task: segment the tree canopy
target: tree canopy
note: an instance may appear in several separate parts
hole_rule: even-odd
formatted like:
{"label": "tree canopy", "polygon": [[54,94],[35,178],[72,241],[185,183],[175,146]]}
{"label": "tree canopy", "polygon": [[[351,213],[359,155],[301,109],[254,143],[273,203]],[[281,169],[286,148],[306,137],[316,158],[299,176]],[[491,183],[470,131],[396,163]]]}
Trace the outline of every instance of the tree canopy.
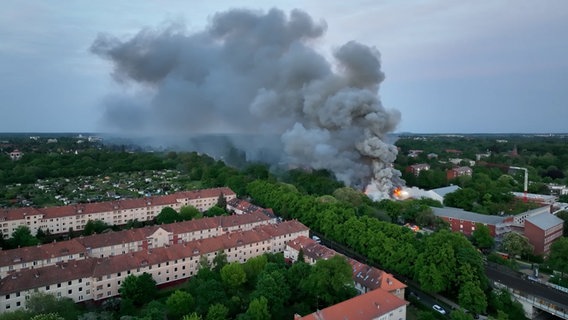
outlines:
{"label": "tree canopy", "polygon": [[152,301],[156,293],[156,282],[149,273],[145,272],[138,276],[134,275],[130,275],[125,278],[122,282],[119,292],[123,298],[132,301],[133,305],[140,306]]}

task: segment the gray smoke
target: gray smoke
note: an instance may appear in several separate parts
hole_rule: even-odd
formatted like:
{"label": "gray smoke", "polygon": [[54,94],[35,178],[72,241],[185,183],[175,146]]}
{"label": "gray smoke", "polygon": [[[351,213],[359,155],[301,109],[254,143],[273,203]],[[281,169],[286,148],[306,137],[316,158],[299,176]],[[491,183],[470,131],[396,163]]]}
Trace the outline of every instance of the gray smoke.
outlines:
{"label": "gray smoke", "polygon": [[391,167],[398,150],[386,141],[386,134],[394,130],[400,119],[399,111],[384,109],[378,97],[379,84],[384,80],[377,49],[351,41],[335,50],[330,62],[310,45],[321,38],[327,28],[325,22],[316,22],[305,12],[294,10],[288,15],[276,8],[266,12],[243,10],[232,10],[213,15],[206,30],[189,34],[179,23],[158,29],[145,29],[129,39],[123,40],[107,35],[99,35],[92,45],[91,51],[114,62],[113,77],[119,82],[136,89],[134,94],[114,95],[106,99],[105,123],[120,130],[172,134],[208,133],[217,132],[275,134],[281,135],[286,162],[293,165],[332,170],[337,178],[349,185],[363,187],[372,182],[375,199],[388,198],[394,185],[400,184],[400,173]]}

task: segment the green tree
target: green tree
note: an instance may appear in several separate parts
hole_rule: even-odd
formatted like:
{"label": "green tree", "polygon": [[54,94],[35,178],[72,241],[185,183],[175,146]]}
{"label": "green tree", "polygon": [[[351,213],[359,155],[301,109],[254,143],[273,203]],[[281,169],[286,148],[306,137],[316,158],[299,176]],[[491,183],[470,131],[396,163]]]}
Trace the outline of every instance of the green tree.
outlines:
{"label": "green tree", "polygon": [[494,240],[492,236],[491,235],[490,228],[485,225],[478,223],[477,223],[474,231],[472,234],[472,238],[473,242],[478,248],[483,249],[488,249],[492,248],[494,244]]}
{"label": "green tree", "polygon": [[246,319],[253,320],[263,320],[270,319],[271,315],[269,311],[267,298],[262,297],[258,297],[260,298],[253,299],[250,303],[248,308],[245,314]]}
{"label": "green tree", "polygon": [[184,316],[182,319],[183,320],[202,320],[202,317],[198,314],[194,312],[194,313],[189,314]]}
{"label": "green tree", "polygon": [[39,240],[31,234],[29,227],[22,225],[16,228],[12,234],[12,237],[8,241],[11,248],[16,248],[20,247],[33,246],[38,244]]}
{"label": "green tree", "polygon": [[262,255],[260,256],[254,257],[248,260],[242,265],[245,272],[247,280],[251,283],[255,283],[258,276],[262,271],[265,267],[268,262],[268,259],[266,255]]}
{"label": "green tree", "polygon": [[469,188],[463,188],[455,191],[451,193],[446,194],[444,198],[444,205],[451,207],[461,208],[468,211],[472,211],[475,203],[477,203],[479,196],[479,192],[473,189]]}
{"label": "green tree", "polygon": [[238,262],[234,262],[224,266],[220,271],[221,278],[224,284],[228,286],[233,289],[235,289],[239,287],[246,282],[246,274],[241,264],[237,263]]}
{"label": "green tree", "polygon": [[206,320],[223,320],[228,319],[228,316],[229,310],[227,307],[220,303],[215,303],[210,306],[207,313]]}
{"label": "green tree", "polygon": [[366,195],[361,192],[349,187],[342,187],[344,188],[339,188],[334,191],[333,193],[333,197],[334,197],[338,200],[349,203],[354,206],[357,207],[361,205],[365,200]]}
{"label": "green tree", "polygon": [[326,260],[318,260],[307,278],[300,283],[302,290],[312,297],[315,301],[316,308],[321,300],[327,306],[331,305],[340,301],[343,301],[354,296],[357,293],[353,286],[352,273],[351,266],[343,256],[338,255]]}
{"label": "green tree", "polygon": [[503,236],[502,244],[501,245],[503,250],[507,253],[513,258],[520,256],[524,256],[533,252],[533,246],[529,242],[527,238],[517,233],[513,232],[509,232]]}
{"label": "green tree", "polygon": [[151,301],[146,305],[145,305],[141,311],[141,313],[145,316],[141,319],[143,320],[162,320],[166,318],[166,307],[159,301],[153,300],[155,301]]}
{"label": "green tree", "polygon": [[221,269],[226,265],[228,264],[227,257],[223,250],[219,250],[213,260],[213,269],[216,273],[220,273]]}
{"label": "green tree", "polygon": [[[564,221],[563,231],[563,235],[564,237],[568,237],[568,211],[564,210],[559,212],[558,213],[557,211],[556,216]],[[568,195],[565,196],[568,197]],[[568,198],[567,201],[568,203]]]}
{"label": "green tree", "polygon": [[196,208],[192,206],[182,206],[180,209],[180,214],[179,212],[180,219],[184,221],[196,219],[203,217],[203,214]]}
{"label": "green tree", "polygon": [[5,312],[1,314],[0,315],[0,319],[3,320],[21,320],[33,318],[30,312],[26,310],[22,309],[21,309],[9,312]]}
{"label": "green tree", "polygon": [[166,299],[166,304],[168,315],[174,319],[178,319],[185,315],[190,313],[193,308],[194,300],[191,294],[181,290],[177,290]]}
{"label": "green tree", "polygon": [[166,224],[173,223],[177,221],[181,221],[182,220],[181,216],[172,208],[170,207],[166,207],[161,210],[161,211],[156,217],[155,219],[158,224]]}
{"label": "green tree", "polygon": [[204,215],[208,217],[212,217],[216,216],[227,215],[227,214],[226,210],[221,208],[217,206],[214,206],[204,212]]}
{"label": "green tree", "polygon": [[561,272],[563,278],[563,274],[568,273],[568,238],[563,237],[553,242],[550,248],[550,252],[545,263],[555,270]]}
{"label": "green tree", "polygon": [[222,209],[226,210],[227,202],[225,195],[222,193],[220,193],[217,200],[216,206]]}
{"label": "green tree", "polygon": [[301,250],[299,251],[296,263],[300,263],[305,262],[305,255],[303,249],[299,249]]}
{"label": "green tree", "polygon": [[53,295],[40,292],[31,294],[26,304],[26,307],[30,313],[35,315],[44,314],[56,314],[67,320],[76,319],[79,313],[77,306],[71,298],[58,298]]}
{"label": "green tree", "polygon": [[189,290],[193,297],[198,297],[195,301],[195,311],[201,314],[206,314],[209,308],[212,304],[221,302],[227,300],[227,296],[225,292],[225,288],[221,282],[214,278],[201,279],[199,273],[198,276],[193,279],[189,282]]}
{"label": "green tree", "polygon": [[138,276],[134,275],[130,275],[125,278],[122,283],[120,289],[119,287],[119,292],[124,299],[130,300],[137,306],[141,306],[153,300],[156,292],[156,282],[149,273],[145,272]]}
{"label": "green tree", "polygon": [[47,314],[40,314],[32,317],[30,320],[65,320],[65,318],[61,317],[59,314],[55,313],[49,313]]}
{"label": "green tree", "polygon": [[285,304],[288,300],[291,294],[291,291],[289,287],[284,274],[284,270],[276,270],[271,272],[263,272],[259,277],[255,287],[255,291],[251,295],[251,297],[256,298],[265,297],[267,300],[269,308],[273,315],[281,314],[284,309]]}
{"label": "green tree", "polygon": [[84,229],[83,231],[83,235],[87,236],[89,235],[102,233],[104,231],[110,228],[108,224],[101,220],[89,220],[86,224]]}
{"label": "green tree", "polygon": [[450,288],[452,283],[455,279],[455,271],[457,268],[457,261],[453,245],[449,242],[452,237],[449,231],[444,230],[435,233],[425,239],[422,252],[418,256],[415,269],[417,273],[416,277],[420,283],[422,288],[429,292],[441,292]]}
{"label": "green tree", "polygon": [[472,320],[474,319],[472,315],[464,312],[465,311],[459,310],[453,310],[450,314],[450,319],[453,320]]}

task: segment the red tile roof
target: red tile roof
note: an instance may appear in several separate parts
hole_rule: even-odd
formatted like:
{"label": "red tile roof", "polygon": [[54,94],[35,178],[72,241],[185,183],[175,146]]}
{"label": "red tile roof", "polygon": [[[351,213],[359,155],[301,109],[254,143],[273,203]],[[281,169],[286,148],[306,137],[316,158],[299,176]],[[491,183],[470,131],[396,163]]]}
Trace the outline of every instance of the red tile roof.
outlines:
{"label": "red tile roof", "polygon": [[87,278],[91,276],[96,259],[85,259],[72,261],[35,269],[24,269],[13,273],[3,278],[0,282],[0,292],[4,295],[27,290],[74,280]]}
{"label": "red tile roof", "polygon": [[[209,217],[200,219],[156,226],[151,226],[120,231],[114,231],[77,238],[71,240],[38,246],[21,248],[9,250],[0,250],[0,266],[8,266],[14,264],[16,259],[19,263],[37,261],[59,256],[64,256],[84,252],[88,249],[100,248],[114,245],[119,246],[124,243],[132,243],[145,240],[150,236],[159,228],[163,229],[174,234],[180,234],[218,228],[232,227],[254,223],[260,223],[264,222],[268,223],[270,219],[259,211],[248,215],[242,215]],[[117,247],[117,254],[121,253]]]}
{"label": "red tile roof", "polygon": [[220,188],[215,188],[198,190],[184,191],[175,193],[176,198],[185,198],[194,199],[203,198],[218,197],[221,192],[225,196],[236,196],[235,192],[229,188],[225,187]]}
{"label": "red tile roof", "polygon": [[42,212],[35,208],[30,207],[26,207],[24,208],[8,208],[0,209],[0,221],[9,220],[16,220],[25,219],[26,216],[40,215],[44,214]]}
{"label": "red tile roof", "polygon": [[308,320],[368,320],[375,319],[381,316],[389,313],[401,307],[405,306],[407,302],[384,290],[380,289],[376,289],[348,300],[339,303],[324,309],[297,319]]}
{"label": "red tile roof", "polygon": [[61,257],[83,253],[86,251],[84,246],[79,241],[72,239],[73,240],[52,243],[9,250],[0,251],[0,266],[7,266],[15,264],[30,263],[34,261],[38,261],[50,258]]}
{"label": "red tile roof", "polygon": [[116,201],[101,202],[41,208],[33,208],[29,207],[23,208],[10,208],[0,210],[0,221],[5,220],[17,220],[22,219],[27,215],[44,215],[43,219],[50,219],[76,215],[77,214],[94,214],[104,212],[110,212],[116,210],[121,210],[141,208],[149,206],[161,206],[176,205],[182,199],[192,199],[217,197],[222,193],[226,196],[234,196],[236,195],[230,188],[225,187],[221,188],[217,188],[187,191],[178,192],[174,194],[133,199],[123,199]]}

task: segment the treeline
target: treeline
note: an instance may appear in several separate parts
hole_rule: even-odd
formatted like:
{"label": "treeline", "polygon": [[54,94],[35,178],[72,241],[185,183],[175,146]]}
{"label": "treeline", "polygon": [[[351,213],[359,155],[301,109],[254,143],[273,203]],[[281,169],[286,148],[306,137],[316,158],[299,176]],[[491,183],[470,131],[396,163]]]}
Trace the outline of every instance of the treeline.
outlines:
{"label": "treeline", "polygon": [[147,153],[137,153],[115,152],[99,150],[89,150],[77,154],[73,153],[33,153],[25,154],[19,161],[13,161],[6,157],[0,157],[0,184],[25,183],[33,183],[39,179],[54,178],[71,178],[81,176],[91,176],[103,174],[108,174],[120,172],[132,172],[148,170],[175,169],[178,163],[170,158],[161,154]]}
{"label": "treeline", "polygon": [[[490,156],[481,160],[491,165],[489,167],[494,174],[505,174],[508,166],[525,167],[529,169],[529,179],[532,183],[530,187],[532,192],[548,192],[544,184],[549,183],[568,184],[568,136],[531,136],[511,135],[503,136],[491,135],[441,136],[430,135],[428,136],[407,136],[399,138],[396,143],[400,151],[395,164],[397,168],[403,170],[409,165],[417,163],[429,163],[432,167],[432,172],[427,174],[428,179],[405,176],[409,180],[415,179],[417,187],[434,188],[433,183],[441,183],[442,172],[450,166],[447,162],[447,158],[458,158],[476,160],[476,154],[490,153]],[[522,191],[523,183],[523,177],[522,172],[512,173],[518,183],[515,191]],[[408,157],[409,150],[424,150],[416,157]],[[462,151],[458,154],[446,152],[451,149]],[[437,158],[427,157],[431,153],[438,154]],[[438,161],[443,159],[446,163],[442,163]],[[475,170],[480,167],[476,165]],[[512,154],[515,149],[516,154]]]}

